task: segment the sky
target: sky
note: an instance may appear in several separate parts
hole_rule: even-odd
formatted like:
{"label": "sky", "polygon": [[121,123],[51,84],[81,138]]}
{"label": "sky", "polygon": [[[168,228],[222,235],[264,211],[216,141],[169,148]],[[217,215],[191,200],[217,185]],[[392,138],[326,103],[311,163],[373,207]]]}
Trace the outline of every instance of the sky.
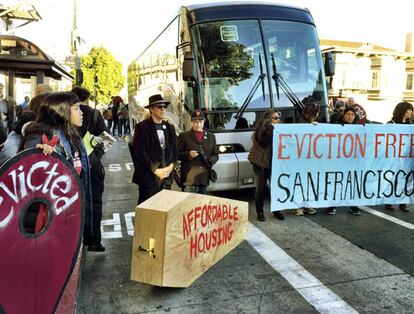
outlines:
{"label": "sky", "polygon": [[[174,0],[76,0],[78,9],[77,20],[77,33],[84,41],[80,48],[80,53],[85,54],[94,46],[105,46],[124,66],[124,72],[128,65],[152,40],[173,18],[181,5],[205,2],[219,2],[219,0],[184,0],[180,1]],[[414,1],[410,0],[377,1],[365,0],[285,0],[271,1],[265,2],[285,3],[308,8],[313,16],[321,39],[329,39],[368,42],[404,51],[406,34],[414,31]],[[33,23],[15,30],[14,34],[25,38],[35,43],[45,52],[58,60],[63,60],[65,56],[70,55],[70,41],[73,22],[73,0],[25,0],[25,2],[33,4],[42,17],[41,21]],[[18,1],[6,0],[0,0],[4,6],[13,5]]]}

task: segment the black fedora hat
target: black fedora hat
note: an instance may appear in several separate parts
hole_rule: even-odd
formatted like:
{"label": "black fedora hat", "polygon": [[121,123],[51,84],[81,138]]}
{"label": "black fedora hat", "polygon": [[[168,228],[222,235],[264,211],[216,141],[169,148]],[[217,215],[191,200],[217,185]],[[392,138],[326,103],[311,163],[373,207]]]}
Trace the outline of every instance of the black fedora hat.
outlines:
{"label": "black fedora hat", "polygon": [[148,105],[143,108],[148,108],[162,104],[165,104],[167,107],[170,102],[166,102],[160,94],[157,94],[150,96],[148,100]]}

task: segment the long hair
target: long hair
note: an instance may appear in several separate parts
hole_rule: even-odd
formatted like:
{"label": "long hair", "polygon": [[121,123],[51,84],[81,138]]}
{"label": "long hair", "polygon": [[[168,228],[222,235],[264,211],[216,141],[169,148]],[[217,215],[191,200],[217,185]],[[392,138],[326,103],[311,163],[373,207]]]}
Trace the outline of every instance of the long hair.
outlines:
{"label": "long hair", "polygon": [[309,103],[306,103],[304,108],[302,114],[304,118],[307,122],[312,122],[316,120],[320,111],[320,107],[317,103],[311,102],[307,102]]}
{"label": "long hair", "polygon": [[31,111],[32,111],[37,115],[41,106],[42,105],[44,100],[50,93],[48,93],[47,92],[35,96],[31,99],[28,105],[28,109]]}
{"label": "long hair", "polygon": [[120,96],[116,96],[112,99],[112,103],[115,104],[121,104],[119,103],[123,102],[123,100]]}
{"label": "long hair", "polygon": [[277,111],[275,109],[271,108],[269,109],[268,109],[264,112],[264,116],[263,119],[268,119],[272,117],[273,113],[276,113]]}
{"label": "long hair", "polygon": [[38,115],[33,128],[37,125],[45,125],[51,129],[58,129],[62,131],[69,142],[73,151],[77,151],[81,156],[82,150],[81,140],[77,130],[71,123],[71,114],[70,107],[79,102],[79,98],[74,94],[70,92],[58,92],[56,93],[52,93],[45,97],[39,110]]}
{"label": "long hair", "polygon": [[413,110],[413,106],[411,103],[405,102],[399,102],[394,109],[391,121],[397,123],[404,123],[403,119],[405,114],[408,110]]}
{"label": "long hair", "polygon": [[276,110],[272,108],[267,110],[266,110],[263,116],[263,117],[257,125],[254,134],[255,139],[262,147],[266,147],[267,145],[271,144],[272,140],[273,133],[272,120],[272,116],[274,113],[278,113],[281,117],[281,113]]}

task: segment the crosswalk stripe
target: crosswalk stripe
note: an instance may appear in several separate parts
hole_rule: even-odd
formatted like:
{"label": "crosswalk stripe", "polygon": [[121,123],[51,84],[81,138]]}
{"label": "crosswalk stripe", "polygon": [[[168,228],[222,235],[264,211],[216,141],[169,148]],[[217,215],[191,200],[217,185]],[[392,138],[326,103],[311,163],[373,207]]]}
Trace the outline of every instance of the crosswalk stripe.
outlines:
{"label": "crosswalk stripe", "polygon": [[385,214],[381,212],[365,206],[359,206],[359,208],[372,214],[387,220],[402,226],[411,230],[414,230],[414,225],[410,223],[406,222],[392,216]]}
{"label": "crosswalk stripe", "polygon": [[291,257],[255,226],[250,222],[247,239],[251,246],[279,273],[313,306],[321,313],[359,313],[354,309],[320,281],[305,269],[295,260]]}

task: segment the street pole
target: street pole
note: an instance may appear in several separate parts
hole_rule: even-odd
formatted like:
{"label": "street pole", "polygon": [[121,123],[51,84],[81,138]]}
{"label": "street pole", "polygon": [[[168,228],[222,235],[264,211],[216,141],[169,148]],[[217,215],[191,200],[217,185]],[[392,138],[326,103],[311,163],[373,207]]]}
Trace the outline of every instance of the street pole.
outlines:
{"label": "street pole", "polygon": [[78,44],[79,42],[77,34],[77,0],[73,0],[73,22],[71,46],[71,51],[74,56],[75,70],[75,86],[79,86],[82,84],[83,80],[83,74],[81,70],[80,58],[78,52]]}
{"label": "street pole", "polygon": [[94,94],[95,104],[95,108],[96,110],[98,100],[97,99],[97,92],[98,82],[98,78],[96,74],[95,73],[94,80]]}

